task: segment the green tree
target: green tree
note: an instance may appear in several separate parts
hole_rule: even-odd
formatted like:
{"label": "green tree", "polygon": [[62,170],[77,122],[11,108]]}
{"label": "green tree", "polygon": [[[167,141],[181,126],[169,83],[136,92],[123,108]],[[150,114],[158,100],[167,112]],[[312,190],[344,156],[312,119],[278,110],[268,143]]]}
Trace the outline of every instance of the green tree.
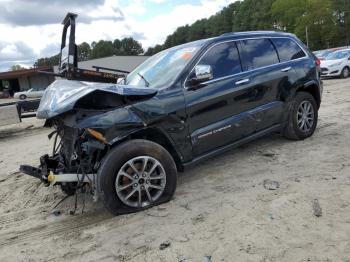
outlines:
{"label": "green tree", "polygon": [[122,55],[126,54],[124,52],[124,50],[122,50],[122,44],[121,40],[117,39],[116,38],[113,42],[114,54],[117,55]]}
{"label": "green tree", "polygon": [[[350,0],[333,0],[332,3],[332,8],[334,16],[334,19],[338,27],[338,37],[340,41],[339,42],[340,45],[350,45]],[[340,40],[344,40],[343,42]]]}
{"label": "green tree", "polygon": [[303,15],[304,17],[307,7],[307,1],[310,1],[308,0],[276,0],[272,5],[272,14],[276,21],[276,25],[279,29],[290,32],[294,32],[298,21]]}
{"label": "green tree", "polygon": [[25,69],[27,68],[20,66],[22,65],[16,64],[12,66],[11,66],[10,70],[12,71],[23,70],[21,69]]}
{"label": "green tree", "polygon": [[339,32],[340,28],[337,24],[336,13],[333,8],[334,0],[276,0],[272,7],[272,12],[277,22],[278,28],[285,31],[295,33],[300,39],[306,43],[308,41],[310,48],[314,50],[328,48],[333,46],[337,46],[342,42],[339,36]]}
{"label": "green tree", "polygon": [[141,44],[137,41],[130,37],[131,38],[125,38],[121,40],[121,50],[123,50],[123,54],[126,55],[139,55],[143,53],[144,53],[144,51]]}
{"label": "green tree", "polygon": [[77,50],[78,56],[78,61],[85,61],[90,59],[91,53],[91,48],[89,44],[85,42],[81,43],[83,44],[78,45],[78,52]]}
{"label": "green tree", "polygon": [[274,0],[262,0],[258,1],[252,0],[244,0],[246,1],[238,2],[234,3],[232,8],[233,12],[232,17],[232,31],[238,32],[241,31],[266,30],[271,30],[275,29],[275,22],[273,17],[271,13],[272,4],[274,3]]}
{"label": "green tree", "polygon": [[111,41],[107,41],[101,40],[100,41],[96,43],[91,52],[91,59],[93,59],[105,57],[112,56],[114,53],[114,49],[113,44]]}
{"label": "green tree", "polygon": [[158,44],[159,45],[157,45],[154,47],[149,47],[145,53],[145,55],[150,56],[155,54],[163,50],[163,46]]}
{"label": "green tree", "polygon": [[55,66],[59,64],[59,55],[57,55],[50,57],[40,58],[34,63],[34,67],[49,66]]}

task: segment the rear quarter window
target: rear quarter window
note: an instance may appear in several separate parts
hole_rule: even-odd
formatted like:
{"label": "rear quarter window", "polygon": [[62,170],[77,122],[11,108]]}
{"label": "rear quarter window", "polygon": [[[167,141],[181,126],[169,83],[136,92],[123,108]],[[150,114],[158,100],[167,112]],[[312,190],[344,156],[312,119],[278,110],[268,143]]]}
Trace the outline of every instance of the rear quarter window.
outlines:
{"label": "rear quarter window", "polygon": [[271,39],[274,44],[275,45],[278,52],[279,56],[281,62],[284,62],[301,58],[306,56],[305,52],[301,49],[297,43],[291,39],[285,38],[274,38],[272,39]]}
{"label": "rear quarter window", "polygon": [[242,46],[244,53],[244,63],[247,70],[250,70],[279,63],[278,55],[275,48],[269,39],[252,39],[248,40],[242,40]]}

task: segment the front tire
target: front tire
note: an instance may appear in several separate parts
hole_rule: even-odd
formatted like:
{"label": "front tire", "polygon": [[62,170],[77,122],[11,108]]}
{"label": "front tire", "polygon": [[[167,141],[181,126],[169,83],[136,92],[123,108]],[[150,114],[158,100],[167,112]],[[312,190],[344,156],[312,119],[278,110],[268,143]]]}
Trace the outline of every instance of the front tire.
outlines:
{"label": "front tire", "polygon": [[171,200],[175,192],[177,181],[177,172],[175,163],[168,151],[158,144],[154,143],[150,141],[137,139],[125,142],[112,149],[105,158],[98,172],[99,185],[99,189],[102,200],[107,209],[115,215],[125,214],[140,211]]}
{"label": "front tire", "polygon": [[350,74],[350,69],[347,67],[346,67],[342,70],[341,75],[341,77],[344,78],[348,78]]}
{"label": "front tire", "polygon": [[289,117],[288,124],[284,131],[284,136],[289,139],[294,140],[303,140],[313,135],[317,125],[318,119],[318,107],[316,102],[314,98],[310,93],[304,92],[298,92],[295,97],[292,103],[292,108]]}

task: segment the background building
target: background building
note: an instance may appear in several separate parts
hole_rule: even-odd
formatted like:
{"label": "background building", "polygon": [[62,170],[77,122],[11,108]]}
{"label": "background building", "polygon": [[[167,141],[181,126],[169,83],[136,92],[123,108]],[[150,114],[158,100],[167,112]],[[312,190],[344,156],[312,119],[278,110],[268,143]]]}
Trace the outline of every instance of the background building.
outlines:
{"label": "background building", "polygon": [[[34,87],[40,89],[44,89],[55,80],[54,76],[47,74],[40,73],[40,71],[51,72],[58,72],[57,65],[53,68],[47,67],[43,67],[28,69],[4,72],[0,72],[0,93],[6,88],[12,97],[15,92],[28,90]],[[117,69],[130,72],[143,62],[149,57],[147,56],[112,56],[103,58],[95,59],[78,63],[78,67],[82,69],[97,70],[92,66],[96,66],[108,68]]]}
{"label": "background building", "polygon": [[54,81],[55,77],[47,74],[40,73],[40,71],[49,72],[53,72],[53,69],[49,67],[41,67],[37,68],[27,69],[4,72],[0,72],[0,92],[6,88],[11,96],[16,92],[28,90],[34,87],[41,89],[45,89],[48,85]]}

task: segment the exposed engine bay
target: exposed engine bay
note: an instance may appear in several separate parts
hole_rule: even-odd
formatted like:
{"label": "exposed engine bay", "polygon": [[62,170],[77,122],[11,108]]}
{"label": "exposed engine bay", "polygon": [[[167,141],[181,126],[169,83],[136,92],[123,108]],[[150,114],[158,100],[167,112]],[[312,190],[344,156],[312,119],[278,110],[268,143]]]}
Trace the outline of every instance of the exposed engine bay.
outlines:
{"label": "exposed engine bay", "polygon": [[113,139],[123,134],[123,130],[127,130],[130,124],[144,126],[143,122],[137,114],[127,107],[135,102],[143,100],[153,96],[157,91],[150,88],[133,88],[112,84],[104,84],[62,80],[58,80],[48,87],[41,101],[37,114],[38,118],[46,119],[45,126],[55,129],[48,137],[54,141],[51,155],[42,155],[39,167],[32,167],[24,164],[20,168],[22,172],[40,179],[47,185],[60,185],[63,191],[70,195],[75,194],[77,190],[83,188],[98,198],[96,174],[103,158],[107,154]]}

